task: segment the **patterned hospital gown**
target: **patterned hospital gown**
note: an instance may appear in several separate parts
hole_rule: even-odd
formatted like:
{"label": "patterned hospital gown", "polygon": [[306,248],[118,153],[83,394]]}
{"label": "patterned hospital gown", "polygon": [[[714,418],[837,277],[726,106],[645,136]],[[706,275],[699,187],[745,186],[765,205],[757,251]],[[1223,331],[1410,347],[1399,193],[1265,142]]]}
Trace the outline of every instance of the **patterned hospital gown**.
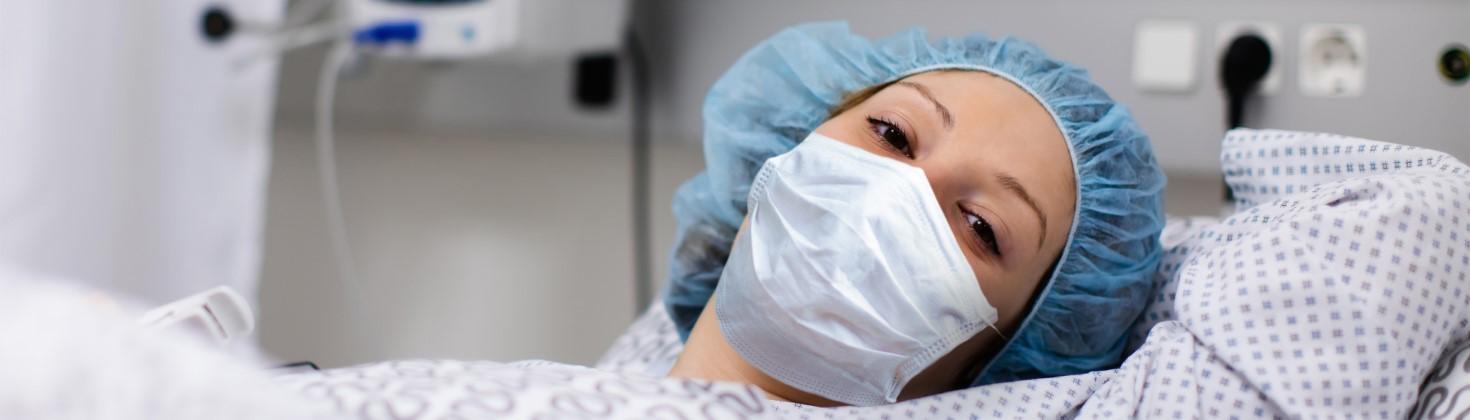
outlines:
{"label": "patterned hospital gown", "polygon": [[[508,401],[520,409],[509,417],[736,418],[1276,418],[1402,418],[1412,410],[1422,380],[1446,348],[1466,341],[1470,326],[1470,169],[1450,156],[1435,151],[1332,135],[1273,131],[1235,130],[1226,136],[1222,156],[1227,181],[1236,194],[1239,211],[1222,221],[1173,219],[1164,234],[1166,257],[1155,279],[1158,292],[1134,332],[1134,352],[1116,369],[1079,375],[989,385],[878,407],[822,408],[758,400],[754,389],[738,385],[649,378],[664,372],[681,347],[670,322],[656,306],[615,343],[596,370],[535,363],[512,369],[486,365],[466,370],[453,395],[474,395],[472,382],[491,387],[502,406]],[[324,395],[353,382],[324,374],[294,376],[283,382]],[[495,385],[496,380],[523,383],[540,369],[558,372],[563,393]],[[438,413],[448,413],[456,400],[445,396]],[[388,369],[377,365],[358,368],[358,372]],[[598,408],[597,415],[566,409]]]}
{"label": "patterned hospital gown", "polygon": [[1244,210],[1199,233],[1182,253],[1191,255],[1164,289],[1174,299],[1149,309],[1154,324],[1145,343],[1083,409],[1081,414],[1108,417],[1111,410],[1154,416],[1252,417],[1287,415],[1303,417],[1402,418],[1413,407],[1420,381],[1446,347],[1466,338],[1470,312],[1467,276],[1470,265],[1470,172],[1465,165],[1440,152],[1331,135],[1237,130],[1226,136],[1222,158],[1227,180]]}

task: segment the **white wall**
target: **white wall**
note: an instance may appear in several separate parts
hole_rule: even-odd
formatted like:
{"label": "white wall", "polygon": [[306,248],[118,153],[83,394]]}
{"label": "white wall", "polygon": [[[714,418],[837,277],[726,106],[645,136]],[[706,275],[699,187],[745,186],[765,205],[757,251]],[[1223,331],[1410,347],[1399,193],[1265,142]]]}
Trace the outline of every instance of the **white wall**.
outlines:
{"label": "white wall", "polygon": [[[785,26],[808,20],[848,19],[859,33],[881,37],[918,24],[929,28],[931,36],[955,36],[979,31],[992,36],[1011,34],[1033,42],[1057,57],[1083,66],[1117,99],[1129,105],[1152,139],[1161,161],[1171,171],[1218,173],[1218,138],[1224,128],[1224,101],[1219,91],[1214,33],[1218,23],[1231,20],[1264,20],[1280,25],[1285,41],[1276,56],[1284,76],[1280,94],[1265,99],[1247,119],[1262,127],[1326,131],[1437,148],[1470,159],[1470,86],[1451,86],[1441,81],[1434,65],[1441,49],[1450,42],[1470,43],[1470,2],[1447,0],[1380,1],[1372,0],[1250,0],[1226,1],[1120,0],[1095,2],[1056,0],[1014,1],[751,0],[741,1],[702,1],[656,0],[650,19],[671,36],[655,37],[664,62],[658,115],[669,130],[697,139],[702,92],[747,48]],[[1349,22],[1363,25],[1368,37],[1368,66],[1366,92],[1357,99],[1306,98],[1297,93],[1296,38],[1302,22]],[[1148,18],[1188,19],[1198,24],[1203,50],[1197,60],[1197,88],[1188,95],[1143,95],[1130,83],[1134,24]]]}
{"label": "white wall", "polygon": [[284,0],[131,2],[60,0],[40,2],[0,0],[0,259],[17,268],[74,280],[146,303],[161,304],[219,285],[233,286],[254,302],[260,259],[272,110],[277,69],[273,56],[239,65],[241,59],[266,46],[260,39],[238,39],[225,43],[210,43],[199,34],[199,16],[210,6],[230,7],[239,18],[270,25],[280,15]]}
{"label": "white wall", "polygon": [[[343,129],[340,138],[342,196],[364,299],[358,301],[336,277],[325,234],[309,130],[278,129],[266,244],[261,331],[264,345],[279,357],[334,366],[389,358],[438,357],[508,361],[535,358],[590,364],[634,316],[627,148],[619,138],[582,139],[426,133],[357,125]],[[674,184],[697,171],[697,152],[685,147],[656,148],[656,200],[667,203]],[[658,249],[670,247],[671,225],[662,222],[656,234]],[[659,206],[655,218],[661,221],[673,220],[666,206]]]}
{"label": "white wall", "polygon": [[[263,284],[261,333],[265,347],[283,357],[334,365],[400,357],[448,357],[503,360],[538,358],[589,364],[633,316],[626,108],[587,113],[570,104],[570,60],[535,63],[379,63],[341,86],[338,116],[345,208],[368,299],[354,313],[342,285],[335,282],[323,229],[307,124],[319,50],[288,55],[282,66]],[[706,88],[748,47],[786,25],[809,20],[847,18],[862,33],[882,36],[917,23],[940,36],[979,30],[1030,38],[1055,55],[1085,66],[1115,97],[1133,107],[1171,173],[1167,210],[1179,214],[1212,214],[1219,191],[1216,141],[1223,128],[1223,102],[1214,87],[1214,63],[1200,60],[1200,88],[1188,95],[1144,96],[1130,85],[1132,25],[1142,18],[1189,18],[1201,24],[1203,44],[1213,45],[1213,26],[1222,20],[1264,18],[1281,23],[1288,40],[1280,57],[1295,57],[1294,37],[1300,22],[1329,21],[1363,23],[1369,35],[1369,78],[1366,96],[1351,100],[1302,98],[1296,91],[1294,62],[1285,62],[1282,93],[1267,100],[1256,120],[1273,127],[1330,131],[1440,148],[1470,159],[1470,86],[1452,87],[1439,81],[1432,65],[1439,49],[1448,42],[1470,43],[1470,3],[1447,0],[1384,2],[1368,0],[1204,1],[1159,0],[986,2],[953,0],[918,2],[812,0],[802,1],[750,0],[730,1],[652,0],[637,13],[653,65],[655,138],[654,180],[655,279],[662,282],[674,226],[668,204],[673,188],[702,167],[699,145],[700,107]]]}

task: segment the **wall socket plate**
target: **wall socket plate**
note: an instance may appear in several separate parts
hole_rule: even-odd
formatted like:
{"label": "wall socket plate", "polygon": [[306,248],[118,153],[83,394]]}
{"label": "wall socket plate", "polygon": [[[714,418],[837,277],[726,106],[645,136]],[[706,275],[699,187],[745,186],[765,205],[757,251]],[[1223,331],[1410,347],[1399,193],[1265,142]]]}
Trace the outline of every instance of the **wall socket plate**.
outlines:
{"label": "wall socket plate", "polygon": [[1302,26],[1299,40],[1298,83],[1301,93],[1305,96],[1328,97],[1356,97],[1361,95],[1364,89],[1367,63],[1366,34],[1360,25],[1342,24],[1308,23]]}
{"label": "wall socket plate", "polygon": [[1281,31],[1278,25],[1272,22],[1256,21],[1227,21],[1219,24],[1217,28],[1215,42],[1215,52],[1211,64],[1210,71],[1216,84],[1219,85],[1219,70],[1225,51],[1235,37],[1244,34],[1255,34],[1267,41],[1272,53],[1272,61],[1271,66],[1257,91],[1259,95],[1268,96],[1273,95],[1280,90],[1282,69],[1284,64],[1283,47]]}
{"label": "wall socket plate", "polygon": [[1194,22],[1186,20],[1162,20],[1152,19],[1139,22],[1135,27],[1133,54],[1133,81],[1142,91],[1168,93],[1186,93],[1194,89],[1195,82],[1199,32]]}

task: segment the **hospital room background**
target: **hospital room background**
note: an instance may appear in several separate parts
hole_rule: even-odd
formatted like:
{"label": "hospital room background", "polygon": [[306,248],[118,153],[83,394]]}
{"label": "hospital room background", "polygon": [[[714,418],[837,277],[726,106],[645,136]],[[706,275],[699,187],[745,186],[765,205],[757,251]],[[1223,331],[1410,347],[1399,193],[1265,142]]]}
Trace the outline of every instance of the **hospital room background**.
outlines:
{"label": "hospital room background", "polygon": [[[1244,32],[1260,34],[1270,45],[1274,62],[1260,91],[1248,99],[1244,121],[1251,127],[1322,131],[1428,147],[1470,160],[1470,88],[1443,61],[1470,41],[1470,2],[1454,0],[1120,1],[723,1],[647,0],[596,8],[597,16],[544,16],[527,34],[553,33],[579,26],[632,28],[635,36],[610,35],[590,43],[601,49],[536,55],[492,54],[471,59],[421,59],[365,56],[348,63],[334,88],[335,167],[352,274],[344,277],[324,213],[314,114],[326,46],[314,45],[263,58],[264,68],[220,69],[221,75],[171,94],[243,96],[246,107],[218,109],[235,134],[256,132],[268,142],[257,169],[265,188],[255,199],[220,208],[260,208],[241,217],[255,228],[237,265],[205,267],[188,273],[197,279],[160,289],[142,275],[121,274],[97,283],[158,304],[217,284],[210,278],[243,277],[258,290],[243,290],[259,319],[254,341],[281,360],[311,360],[326,368],[396,358],[537,359],[590,365],[647,305],[664,283],[675,226],[670,201],[676,187],[701,169],[701,103],[710,84],[751,45],[793,23],[845,19],[861,34],[880,37],[919,24],[937,35],[1010,34],[1035,42],[1055,56],[1079,64],[1138,117],[1169,177],[1165,210],[1172,215],[1218,215],[1225,209],[1218,156],[1227,113],[1218,60],[1229,39]],[[1318,57],[1303,40],[1313,25],[1348,29],[1353,61],[1346,90],[1314,91],[1304,83],[1303,61]],[[108,7],[140,21],[194,19],[211,6],[227,8],[242,22],[253,16],[281,16],[285,2],[191,0]],[[11,135],[82,131],[99,109],[60,106],[26,122],[16,120],[17,110],[47,105],[15,100],[0,102],[0,133]],[[69,236],[28,243],[13,218],[0,238],[0,256],[45,271],[87,275],[58,256]],[[83,63],[125,63],[158,58],[166,44],[58,59],[52,81],[90,74]],[[84,81],[54,88],[0,69],[0,94],[25,91],[25,98],[100,95],[118,90]],[[48,154],[57,161],[100,162],[92,153],[252,153],[249,149],[119,145],[107,150],[69,149]],[[137,274],[153,255],[124,244],[150,244],[142,228],[95,240],[113,243],[83,249],[131,260]],[[203,57],[220,51],[249,56],[249,23],[236,22],[237,38],[217,44],[187,40]],[[140,66],[119,68],[111,80],[159,88],[173,74],[140,76]],[[633,137],[639,104],[647,106],[647,156],[638,156]],[[183,111],[196,102],[138,103],[139,113]],[[159,29],[110,42],[151,42],[174,33]],[[625,47],[629,38],[640,42],[641,63],[632,63]],[[24,47],[7,41],[0,56],[25,57]],[[220,159],[187,157],[200,168],[220,164]],[[646,80],[647,95],[639,102],[637,77]],[[177,249],[178,256],[220,251]]]}

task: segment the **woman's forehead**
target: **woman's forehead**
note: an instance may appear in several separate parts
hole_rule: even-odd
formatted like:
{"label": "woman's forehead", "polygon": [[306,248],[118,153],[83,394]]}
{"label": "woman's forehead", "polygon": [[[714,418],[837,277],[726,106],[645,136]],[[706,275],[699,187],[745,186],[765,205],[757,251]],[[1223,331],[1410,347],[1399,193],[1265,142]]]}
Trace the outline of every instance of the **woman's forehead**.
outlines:
{"label": "woman's forehead", "polygon": [[1070,179],[1071,163],[1064,135],[1046,109],[1027,92],[1006,79],[978,71],[939,71],[924,73],[907,78],[903,81],[922,85],[954,115],[955,127],[951,135],[963,144],[979,148],[978,152],[1003,153],[1009,158],[1029,163],[1024,157],[1030,155],[1056,161],[1060,171]]}
{"label": "woman's forehead", "polygon": [[1054,133],[1061,137],[1061,131],[1050,114],[1037,98],[1008,79],[987,72],[975,70],[942,70],[922,73],[907,77],[903,81],[922,84],[928,87],[949,106],[968,107],[982,107],[991,112],[1004,112],[1013,117],[1025,115],[1028,125],[1032,125],[1033,121],[1044,121],[1043,127],[1051,128]]}

